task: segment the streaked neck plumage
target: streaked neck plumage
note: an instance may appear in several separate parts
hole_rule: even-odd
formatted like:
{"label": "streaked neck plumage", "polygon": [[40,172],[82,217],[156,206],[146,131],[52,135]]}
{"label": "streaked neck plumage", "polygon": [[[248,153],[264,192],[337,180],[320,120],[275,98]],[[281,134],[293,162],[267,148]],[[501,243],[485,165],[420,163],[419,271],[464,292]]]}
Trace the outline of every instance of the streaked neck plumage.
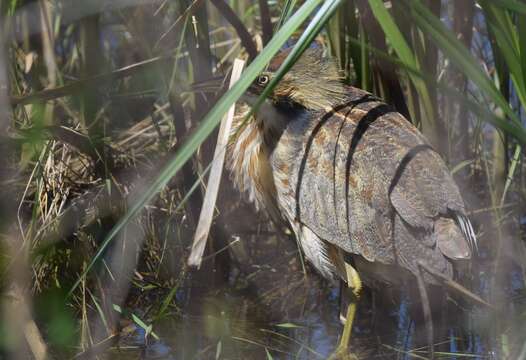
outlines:
{"label": "streaked neck plumage", "polygon": [[275,58],[278,63],[271,63],[268,70],[264,74],[267,78],[265,83],[256,81],[248,92],[243,96],[242,100],[246,105],[238,108],[233,125],[232,134],[228,151],[228,166],[231,171],[234,182],[241,192],[247,192],[251,201],[254,201],[258,209],[265,208],[274,221],[281,221],[271,163],[272,153],[283,132],[291,121],[303,119],[307,122],[310,117],[304,115],[311,112],[325,111],[338,104],[345,98],[346,92],[336,65],[333,61],[323,58],[320,51],[311,49],[306,52],[274,89],[269,97],[262,103],[254,116],[244,121],[250,106],[254,105],[259,95],[279,65],[280,57]]}

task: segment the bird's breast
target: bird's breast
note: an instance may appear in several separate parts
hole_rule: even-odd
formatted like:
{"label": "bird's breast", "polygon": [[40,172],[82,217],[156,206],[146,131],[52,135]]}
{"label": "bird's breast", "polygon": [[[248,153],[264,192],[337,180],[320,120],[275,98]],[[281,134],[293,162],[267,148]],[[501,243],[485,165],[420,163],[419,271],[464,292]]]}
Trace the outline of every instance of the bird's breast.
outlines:
{"label": "bird's breast", "polygon": [[229,144],[227,150],[227,166],[230,170],[232,179],[235,185],[240,191],[248,194],[250,200],[255,204],[257,209],[265,210],[274,221],[280,221],[281,217],[276,198],[276,189],[274,183],[273,172],[270,163],[270,150],[265,141],[265,137],[264,126],[253,118],[245,120],[249,110],[249,107],[241,107],[234,118]]}

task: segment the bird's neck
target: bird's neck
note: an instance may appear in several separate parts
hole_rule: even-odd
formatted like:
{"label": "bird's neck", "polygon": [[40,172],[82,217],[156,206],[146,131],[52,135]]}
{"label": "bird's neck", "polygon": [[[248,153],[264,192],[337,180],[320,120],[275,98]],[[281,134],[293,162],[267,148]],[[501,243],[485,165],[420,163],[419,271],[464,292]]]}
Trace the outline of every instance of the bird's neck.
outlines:
{"label": "bird's neck", "polygon": [[[228,165],[234,182],[239,191],[248,193],[250,200],[254,202],[258,209],[266,209],[274,221],[279,221],[280,217],[277,203],[276,192],[270,161],[272,150],[276,142],[275,136],[281,133],[286,126],[285,119],[272,108],[265,109],[265,118],[260,117],[245,119],[248,109],[246,107],[237,112],[233,122],[231,137],[228,150]],[[260,109],[257,115],[261,114],[263,109]]]}

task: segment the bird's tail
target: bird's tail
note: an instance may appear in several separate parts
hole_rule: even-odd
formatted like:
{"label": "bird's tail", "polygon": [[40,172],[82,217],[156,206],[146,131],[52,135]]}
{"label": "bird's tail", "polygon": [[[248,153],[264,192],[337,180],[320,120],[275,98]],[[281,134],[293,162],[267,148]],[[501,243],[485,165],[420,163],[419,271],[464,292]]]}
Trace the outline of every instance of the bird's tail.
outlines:
{"label": "bird's tail", "polygon": [[478,248],[477,239],[474,230],[470,221],[464,214],[455,213],[454,216],[455,221],[460,228],[471,249],[474,254],[478,253]]}
{"label": "bird's tail", "polygon": [[442,254],[450,259],[455,260],[469,259],[476,250],[477,246],[476,239],[472,226],[466,216],[458,213],[453,213],[448,217],[441,217],[435,220],[433,233],[435,237],[436,243]]}

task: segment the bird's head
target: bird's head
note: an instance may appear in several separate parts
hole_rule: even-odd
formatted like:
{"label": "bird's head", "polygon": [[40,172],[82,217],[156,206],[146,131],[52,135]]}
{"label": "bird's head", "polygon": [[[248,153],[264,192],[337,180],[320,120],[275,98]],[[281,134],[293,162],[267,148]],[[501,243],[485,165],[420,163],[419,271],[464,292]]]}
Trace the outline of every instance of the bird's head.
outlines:
{"label": "bird's head", "polygon": [[[330,58],[323,57],[322,51],[318,49],[308,49],[285,75],[272,91],[265,102],[283,111],[301,108],[312,110],[325,110],[341,102],[345,97],[346,92],[342,81],[342,77],[335,62]],[[267,69],[259,75],[250,87],[243,98],[251,106],[270,82],[290,51],[286,50],[280,53],[272,60]]]}
{"label": "bird's head", "polygon": [[[232,127],[232,133],[228,150],[228,166],[232,173],[234,182],[241,191],[246,191],[259,207],[267,209],[272,219],[277,222],[281,219],[274,180],[269,158],[281,136],[282,132],[293,119],[309,119],[309,112],[327,109],[341,103],[346,96],[346,91],[336,64],[331,59],[323,57],[320,50],[308,49],[290,70],[284,76],[261,105],[255,114],[245,121],[248,110],[248,106],[239,106]],[[250,107],[255,104],[259,96],[270,82],[288,54],[287,50],[278,54],[247,90],[241,100]]]}

